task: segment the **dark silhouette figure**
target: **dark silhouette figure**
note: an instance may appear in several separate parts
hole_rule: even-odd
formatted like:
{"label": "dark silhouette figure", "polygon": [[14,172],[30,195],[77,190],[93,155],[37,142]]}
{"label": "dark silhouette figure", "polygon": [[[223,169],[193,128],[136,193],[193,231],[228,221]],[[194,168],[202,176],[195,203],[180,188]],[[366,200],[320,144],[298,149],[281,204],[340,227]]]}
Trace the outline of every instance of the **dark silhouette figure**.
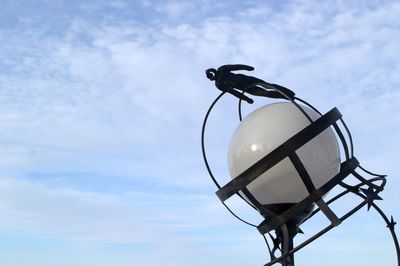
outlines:
{"label": "dark silhouette figure", "polygon": [[[218,68],[218,70],[211,68],[206,71],[206,75],[210,80],[215,81],[215,85],[219,90],[223,91],[228,92],[240,99],[247,101],[249,103],[255,102],[250,98],[243,94],[248,93],[252,95],[265,97],[289,99],[293,100],[294,96],[294,92],[286,88],[276,84],[271,84],[264,81],[260,79],[250,76],[239,74],[231,73],[231,71],[245,70],[253,72],[254,68],[250,66],[239,64],[233,65],[224,65]],[[257,84],[259,84],[261,83],[271,88],[273,90],[268,90],[258,87]]]}

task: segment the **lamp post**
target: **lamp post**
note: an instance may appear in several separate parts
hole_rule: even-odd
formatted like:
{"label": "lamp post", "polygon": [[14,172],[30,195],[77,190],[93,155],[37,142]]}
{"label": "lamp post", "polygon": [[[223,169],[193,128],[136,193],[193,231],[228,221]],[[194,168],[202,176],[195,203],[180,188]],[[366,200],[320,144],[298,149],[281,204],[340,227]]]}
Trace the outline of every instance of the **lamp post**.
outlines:
{"label": "lamp post", "polygon": [[[335,227],[364,206],[373,207],[383,218],[392,235],[397,255],[398,266],[400,266],[399,244],[394,230],[395,222],[387,217],[374,201],[382,198],[378,194],[382,191],[386,183],[385,176],[374,174],[364,169],[354,156],[351,135],[338,109],[334,108],[325,114],[320,113],[315,107],[296,96],[291,90],[276,84],[271,84],[254,77],[232,73],[237,70],[253,70],[254,68],[244,65],[226,65],[219,68],[206,70],[207,77],[215,82],[216,87],[223,92],[214,100],[207,112],[203,123],[202,134],[202,146],[203,158],[210,176],[218,188],[217,195],[223,204],[234,216],[247,224],[256,227],[263,236],[268,246],[271,261],[266,266],[279,262],[285,266],[294,266],[294,253]],[[238,110],[240,122],[232,137],[228,152],[228,167],[232,180],[223,186],[219,184],[208,163],[205,144],[205,134],[208,117],[216,104],[227,93],[239,98]],[[320,211],[330,220],[330,225],[295,247],[293,239],[300,231],[299,226]],[[242,219],[229,208],[224,201],[236,194],[260,213],[264,220],[258,225],[254,225]],[[353,194],[361,198],[361,202],[351,210],[339,218],[329,205],[347,194]],[[268,104],[252,112],[242,120],[241,102],[254,103],[248,95],[280,100],[277,102]],[[327,201],[324,196],[335,187],[340,187],[344,190]],[[357,185],[350,185],[344,180],[349,177],[358,180]],[[372,177],[368,179],[362,175],[369,175]]]}

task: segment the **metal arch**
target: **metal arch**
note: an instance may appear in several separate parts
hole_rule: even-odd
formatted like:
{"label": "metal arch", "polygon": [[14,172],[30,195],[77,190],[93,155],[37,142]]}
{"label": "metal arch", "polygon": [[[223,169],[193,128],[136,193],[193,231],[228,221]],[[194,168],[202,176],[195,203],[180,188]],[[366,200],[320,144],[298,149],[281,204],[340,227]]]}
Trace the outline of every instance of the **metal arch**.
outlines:
{"label": "metal arch", "polygon": [[213,102],[210,106],[205,116],[202,127],[201,138],[201,143],[203,159],[206,166],[208,172],[211,178],[215,185],[219,188],[221,188],[221,187],[215,178],[212,172],[207,159],[205,148],[205,140],[204,142],[205,136],[205,131],[208,118],[211,112],[215,105],[226,92],[222,92]]}
{"label": "metal arch", "polygon": [[294,100],[297,100],[304,104],[312,109],[320,115],[322,116],[322,113],[312,105],[306,101],[298,97],[294,97]]}
{"label": "metal arch", "polygon": [[[205,116],[202,127],[201,138],[201,144],[202,150],[203,160],[206,166],[208,172],[211,178],[215,185],[219,188],[221,188],[221,187],[214,176],[210,167],[208,161],[205,148],[205,131],[209,115],[218,101],[219,101],[226,92],[222,92],[213,102],[210,106]],[[236,214],[223,202],[222,202],[226,209],[236,218],[242,222],[253,227],[257,227],[257,226],[253,224],[248,222],[241,218]],[[256,208],[253,206],[238,193],[239,198],[240,197],[253,208]]]}
{"label": "metal arch", "polygon": [[340,120],[344,127],[346,131],[349,138],[350,146],[351,149],[351,153],[350,154],[352,158],[354,155],[354,149],[352,137],[351,133],[347,125],[344,121],[345,120],[341,119]]}
{"label": "metal arch", "polygon": [[396,224],[393,219],[393,217],[391,217],[391,222],[381,209],[374,203],[371,204],[371,205],[380,215],[386,223],[386,225],[389,229],[391,233],[393,241],[394,241],[397,257],[398,266],[400,266],[400,249],[398,239],[394,229],[394,225]]}
{"label": "metal arch", "polygon": [[[241,123],[242,119],[242,110],[241,105],[242,103],[242,99],[239,99],[238,102],[238,112],[239,120]],[[243,90],[242,94],[246,93],[244,91]]]}

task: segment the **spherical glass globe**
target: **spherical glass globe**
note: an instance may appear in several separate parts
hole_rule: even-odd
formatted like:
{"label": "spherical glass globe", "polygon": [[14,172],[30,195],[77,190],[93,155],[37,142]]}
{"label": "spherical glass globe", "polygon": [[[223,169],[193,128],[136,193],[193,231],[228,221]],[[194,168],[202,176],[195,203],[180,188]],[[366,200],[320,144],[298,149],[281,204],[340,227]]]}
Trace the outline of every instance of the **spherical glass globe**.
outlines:
{"label": "spherical glass globe", "polygon": [[[305,116],[293,103],[282,102],[267,105],[255,110],[242,120],[235,131],[230,143],[228,155],[228,165],[230,174],[233,179],[273,150],[310,124],[310,122]],[[263,205],[290,203],[297,203],[309,195],[304,183],[288,157],[287,157],[246,186],[250,193]],[[318,189],[338,173],[340,166],[340,154],[338,144],[332,129],[328,128],[300,148],[296,152],[310,176],[314,185]],[[320,115],[308,107],[301,105],[302,109],[315,121]]]}

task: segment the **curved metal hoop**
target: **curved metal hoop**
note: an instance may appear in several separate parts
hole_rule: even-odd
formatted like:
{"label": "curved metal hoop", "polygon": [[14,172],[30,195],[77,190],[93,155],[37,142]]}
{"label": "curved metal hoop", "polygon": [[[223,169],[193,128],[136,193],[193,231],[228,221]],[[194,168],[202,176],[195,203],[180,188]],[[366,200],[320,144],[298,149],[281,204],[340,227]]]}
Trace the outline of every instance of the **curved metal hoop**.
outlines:
{"label": "curved metal hoop", "polygon": [[213,102],[209,108],[205,116],[202,127],[201,138],[201,143],[203,159],[206,166],[208,172],[211,178],[215,185],[219,188],[221,188],[221,187],[215,178],[209,165],[208,160],[206,155],[205,142],[205,132],[208,119],[211,112],[216,104],[222,97],[226,92],[222,92]]}
{"label": "curved metal hoop", "polygon": [[[214,175],[209,165],[206,152],[205,143],[205,132],[208,119],[211,112],[217,103],[222,97],[226,92],[222,92],[213,102],[210,106],[205,116],[202,127],[201,138],[201,143],[203,159],[210,177],[216,186],[220,189],[221,187],[214,176]],[[251,223],[246,221],[233,212],[225,203],[226,202],[222,202],[225,208],[236,218],[242,222],[253,227],[257,227],[258,226]],[[253,208],[256,208],[252,205],[247,201],[239,194],[238,195]]]}

